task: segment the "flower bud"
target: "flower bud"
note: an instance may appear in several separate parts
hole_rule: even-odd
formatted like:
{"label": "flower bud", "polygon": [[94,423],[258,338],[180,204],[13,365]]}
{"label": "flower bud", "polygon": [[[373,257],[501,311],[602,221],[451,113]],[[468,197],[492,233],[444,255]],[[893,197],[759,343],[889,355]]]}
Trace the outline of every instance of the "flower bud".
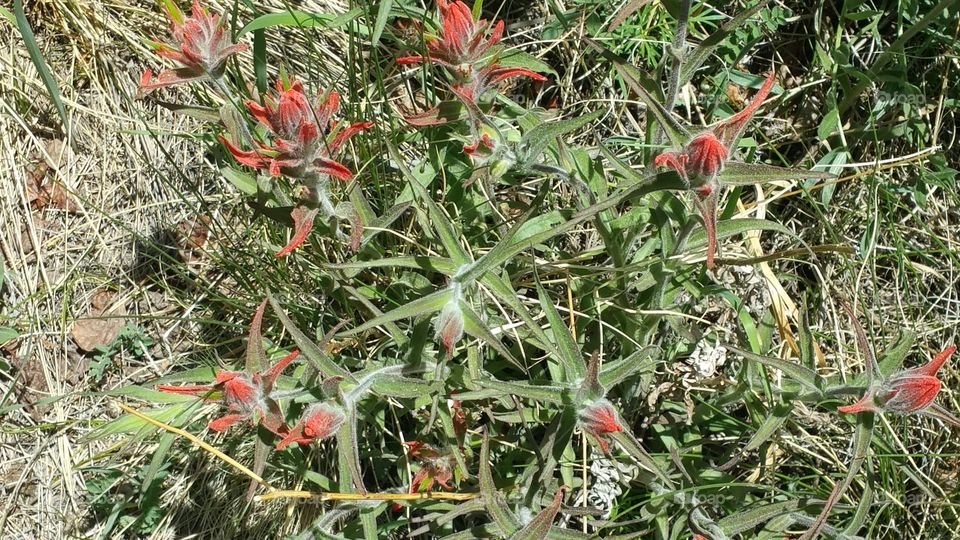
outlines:
{"label": "flower bud", "polygon": [[934,404],[934,400],[942,387],[942,382],[936,377],[936,373],[957,348],[952,345],[937,355],[925,365],[895,373],[886,380],[868,389],[865,395],[857,402],[850,405],[838,407],[840,413],[878,412],[891,412],[900,414],[921,413]]}
{"label": "flower bud", "polygon": [[728,156],[727,149],[710,130],[694,137],[686,146],[686,173],[693,186],[708,184],[722,171],[724,163]]}
{"label": "flower bud", "polygon": [[606,436],[611,433],[624,431],[616,410],[610,401],[603,397],[584,406],[578,413],[578,420],[581,430],[597,439],[604,453],[609,453],[609,445]]}
{"label": "flower bud", "polygon": [[436,328],[435,338],[441,341],[447,352],[448,356],[452,355],[456,343],[462,338],[464,329],[464,323],[463,314],[457,299],[453,298],[444,305],[436,320],[435,326]]}
{"label": "flower bud", "polygon": [[332,403],[324,402],[311,405],[304,412],[300,420],[276,446],[278,451],[291,443],[309,444],[314,440],[323,440],[335,435],[347,418],[342,408]]}

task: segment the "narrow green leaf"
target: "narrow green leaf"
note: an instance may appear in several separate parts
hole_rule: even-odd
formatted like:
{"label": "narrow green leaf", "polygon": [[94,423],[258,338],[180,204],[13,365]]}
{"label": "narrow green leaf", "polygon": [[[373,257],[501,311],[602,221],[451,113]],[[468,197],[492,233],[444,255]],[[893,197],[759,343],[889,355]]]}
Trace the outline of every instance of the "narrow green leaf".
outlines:
{"label": "narrow green leaf", "polygon": [[4,7],[0,6],[0,17],[6,19],[15,29],[17,26],[17,22],[14,14]]}
{"label": "narrow green leaf", "polygon": [[260,95],[266,95],[268,86],[267,76],[266,39],[264,29],[258,29],[253,31],[253,58],[256,86]]}
{"label": "narrow green leaf", "polygon": [[376,378],[372,384],[372,390],[379,395],[397,398],[405,398],[409,399],[422,397],[431,395],[442,390],[444,385],[442,381],[434,381],[430,382],[407,377],[395,376]]}
{"label": "narrow green leaf", "polygon": [[551,298],[537,279],[537,290],[542,308],[550,325],[551,331],[560,354],[558,360],[562,363],[568,383],[583,377],[585,370],[585,365],[580,348],[571,335],[564,320],[560,315]]}
{"label": "narrow green leaf", "polygon": [[443,289],[404,305],[382,315],[374,318],[358,326],[341,333],[342,336],[348,336],[357,334],[381,325],[403,319],[411,318],[439,311],[443,306],[452,296],[451,290]]}
{"label": "narrow green leaf", "polygon": [[357,492],[365,494],[366,490],[363,484],[363,475],[360,468],[357,447],[358,440],[357,429],[356,407],[352,404],[347,407],[347,418],[336,434],[338,453],[339,468],[341,472],[348,472],[347,476],[350,480],[345,483],[342,477],[340,483],[343,489],[345,484],[352,485]]}
{"label": "narrow green leaf", "polygon": [[518,67],[541,73],[547,73],[555,77],[559,76],[555,70],[547,63],[532,55],[519,50],[513,49],[499,56],[497,63],[502,66],[507,67]]}
{"label": "narrow green leaf", "polygon": [[524,329],[532,333],[538,341],[536,345],[550,355],[556,357],[560,355],[559,351],[545,333],[538,322],[533,319],[526,307],[519,298],[511,283],[506,279],[490,271],[482,276],[481,281],[497,298],[516,313],[525,324]]}
{"label": "narrow green leaf", "polygon": [[459,303],[464,319],[464,330],[467,334],[477,338],[486,343],[499,353],[503,358],[516,366],[521,367],[521,363],[517,361],[506,347],[487,327],[470,305],[461,300]]}
{"label": "narrow green leaf", "polygon": [[[398,219],[402,216],[411,205],[409,202],[395,204],[380,216],[374,218],[368,222],[364,230],[360,245],[361,249],[382,232],[387,229]],[[361,190],[354,190],[359,192]]]}
{"label": "narrow green leaf", "polygon": [[393,4],[393,0],[380,0],[376,19],[374,24],[373,31],[369,44],[371,47],[375,47],[379,44],[380,38],[390,15]]}
{"label": "narrow green leaf", "polygon": [[20,336],[20,332],[14,328],[4,326],[0,326],[0,345],[6,344],[8,342],[18,338]]}
{"label": "narrow green leaf", "polygon": [[649,182],[652,177],[643,175],[629,166],[604,145],[600,143],[599,148],[601,152],[607,160],[619,174],[631,184]]}
{"label": "narrow green leaf", "polygon": [[[99,395],[119,397],[127,397],[153,403],[180,403],[197,400],[196,397],[187,395],[168,393],[141,386],[133,385],[121,387],[92,395]],[[211,381],[212,377],[206,381]]]}
{"label": "narrow green leaf", "polygon": [[[81,439],[83,441],[90,441],[97,440],[110,436],[135,432],[152,424],[130,414],[124,414],[118,418],[96,428]],[[149,417],[164,423],[170,423],[186,411],[198,405],[199,401],[195,399],[171,405],[167,407],[138,411]]]}
{"label": "narrow green leaf", "polygon": [[483,430],[479,469],[479,479],[481,496],[488,514],[501,530],[504,535],[513,534],[520,526],[518,520],[510,511],[502,497],[497,490],[493,480],[490,462],[490,441],[486,426]]}
{"label": "narrow green leaf", "polygon": [[809,309],[805,297],[804,303],[801,307],[801,313],[800,322],[798,330],[799,336],[798,342],[800,350],[800,364],[811,369],[816,369],[816,361],[814,357],[814,348],[813,337],[809,321]]}
{"label": "narrow green leaf", "polygon": [[454,231],[449,217],[439,208],[420,181],[406,165],[405,161],[394,144],[389,144],[388,149],[395,165],[408,180],[410,186],[425,207],[428,220],[423,224],[424,228],[434,230],[437,234],[439,240],[446,250],[451,259],[459,266],[472,262],[471,258],[460,244]]}
{"label": "narrow green leaf", "polygon": [[666,489],[673,489],[674,485],[669,476],[646,450],[642,446],[640,442],[628,430],[609,434],[624,450],[629,455],[642,467],[655,475],[663,484]]}
{"label": "narrow green leaf", "polygon": [[535,516],[525,526],[510,537],[513,540],[543,540],[547,538],[554,520],[558,512],[563,499],[564,491],[562,488],[556,492],[552,501],[548,506],[544,508]]}
{"label": "narrow green leaf", "polygon": [[793,402],[777,404],[771,411],[769,415],[764,421],[744,447],[742,452],[750,452],[757,449],[774,435],[788,418],[793,409]]}
{"label": "narrow green leaf", "polygon": [[722,518],[717,523],[725,533],[732,536],[752,530],[776,517],[796,511],[800,506],[801,501],[797,499],[786,501],[766,504]]}
{"label": "narrow green leaf", "polygon": [[[560,404],[564,403],[564,395],[568,394],[568,390],[562,386],[535,385],[521,382],[492,380],[480,380],[481,386],[497,391],[501,395],[513,395],[527,399],[540,402]],[[462,397],[460,399],[468,399]]]}
{"label": "narrow green leaf", "polygon": [[303,355],[319,368],[324,377],[342,377],[348,380],[354,380],[350,372],[335,363],[331,357],[301,331],[286,314],[282,307],[272,294],[268,293],[267,297],[274,311],[299,348]]}
{"label": "narrow green leaf", "polygon": [[660,347],[653,345],[642,348],[622,359],[604,363],[599,374],[599,380],[602,387],[609,390],[626,379],[642,372],[652,372],[655,368],[655,356],[663,351]]}
{"label": "narrow green leaf", "polygon": [[821,376],[809,368],[795,363],[777,358],[760,355],[726,344],[725,347],[729,350],[744,357],[747,360],[757,362],[767,367],[781,371],[789,378],[808,389],[810,389],[818,395],[822,395],[822,389],[823,381]]}
{"label": "narrow green leaf", "polygon": [[752,185],[775,181],[787,181],[811,179],[831,179],[836,177],[829,172],[787,168],[767,164],[755,163],[748,163],[731,160],[725,163],[724,167],[718,178],[721,184],[734,185]]}
{"label": "narrow green leaf", "polygon": [[39,48],[34,34],[24,13],[22,0],[14,0],[14,15],[17,27],[23,39],[25,47],[44,84],[53,103],[61,119],[64,133],[69,133],[69,125],[68,116],[56,82]]}
{"label": "narrow green leaf", "polygon": [[684,146],[691,138],[689,131],[674,118],[671,111],[666,110],[662,104],[645,88],[641,81],[646,78],[640,71],[598,43],[589,38],[583,38],[587,43],[596,50],[607,60],[613,64],[616,70],[628,87],[635,92],[647,107],[648,111],[654,115],[660,125],[664,130],[673,145],[679,148]]}
{"label": "narrow green leaf", "polygon": [[916,332],[909,329],[902,329],[899,337],[897,341],[883,353],[878,363],[880,374],[885,377],[890,375],[902,368],[903,362],[913,346],[917,336]]}
{"label": "narrow green leaf", "polygon": [[398,256],[371,260],[342,263],[328,263],[323,266],[330,269],[348,270],[356,270],[380,268],[407,268],[440,273],[449,276],[453,275],[458,267],[448,258],[424,256]]}
{"label": "narrow green leaf", "polygon": [[858,421],[853,444],[853,457],[842,482],[838,483],[825,502],[822,510],[811,527],[800,536],[798,540],[812,540],[818,536],[820,531],[826,524],[830,513],[833,507],[852,484],[867,456],[872,438],[875,414],[867,412],[858,414]]}
{"label": "narrow green leaf", "polygon": [[258,186],[256,178],[252,175],[227,166],[220,168],[221,175],[238,189],[247,195],[256,195],[258,192]]}
{"label": "narrow green leaf", "polygon": [[478,277],[482,272],[499,265],[531,247],[542,243],[549,239],[564,233],[591,219],[598,214],[608,209],[612,208],[633,197],[637,197],[661,190],[683,190],[687,187],[675,172],[658,174],[652,178],[650,182],[632,185],[609,197],[576,213],[567,221],[538,234],[533,235],[522,241],[512,243],[501,249],[497,249],[495,258],[493,250],[460,276],[461,282],[468,282]]}
{"label": "narrow green leaf", "polygon": [[[344,283],[341,287],[372,314],[375,318],[383,315],[383,312],[375,305],[371,302],[369,298],[353,287]],[[396,324],[391,321],[383,325],[397,345],[403,345],[407,343],[408,339]]]}
{"label": "narrow green leaf", "polygon": [[[321,13],[313,13],[296,10],[292,10],[262,15],[251,21],[238,31],[238,37],[253,31],[278,26],[305,28],[317,27],[336,28],[346,25],[362,15],[364,10],[356,8],[340,15]],[[369,28],[364,25],[359,25],[358,31],[360,35],[369,35]]]}
{"label": "narrow green leaf", "polygon": [[[765,230],[778,232],[796,238],[795,234],[781,224],[769,220],[750,218],[742,218],[719,221],[716,226],[716,235],[718,240],[756,230]],[[690,234],[687,244],[687,250],[698,248],[706,245],[706,235],[705,231],[702,227]]]}

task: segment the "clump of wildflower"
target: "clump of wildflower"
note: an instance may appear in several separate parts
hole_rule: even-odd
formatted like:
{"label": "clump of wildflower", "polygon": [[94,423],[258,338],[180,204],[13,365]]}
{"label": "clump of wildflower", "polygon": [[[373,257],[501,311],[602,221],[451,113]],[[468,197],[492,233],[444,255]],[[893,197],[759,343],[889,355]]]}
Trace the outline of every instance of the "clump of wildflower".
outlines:
{"label": "clump of wildflower", "polygon": [[272,144],[257,143],[259,148],[244,151],[222,135],[217,136],[238,162],[244,165],[269,172],[271,176],[283,175],[301,181],[308,205],[298,206],[290,213],[295,225],[295,234],[289,243],[277,253],[277,257],[289,254],[303,243],[311,230],[316,216],[321,210],[326,217],[346,217],[353,221],[354,235],[352,244],[356,246],[360,224],[355,212],[338,213],[329,196],[329,177],[347,181],[353,177],[352,171],[334,158],[346,142],[354,135],[372,126],[373,122],[359,122],[344,126],[332,119],[339,106],[339,94],[332,90],[321,96],[307,96],[301,82],[294,80],[285,81],[277,80],[275,95],[266,95],[263,106],[252,100],[246,100],[247,109],[267,130],[272,137]]}
{"label": "clump of wildflower", "polygon": [[481,19],[475,19],[469,7],[461,1],[448,2],[444,0],[436,0],[442,21],[438,36],[430,37],[426,40],[427,56],[414,55],[397,58],[398,64],[410,64],[424,62],[433,62],[454,69],[466,71],[471,70],[471,65],[484,59],[489,48],[500,42],[505,24],[502,20],[495,23],[491,29],[488,21]]}
{"label": "clump of wildflower", "polygon": [[299,352],[295,350],[270,368],[262,372],[252,374],[242,371],[218,370],[212,384],[180,386],[158,385],[157,389],[164,392],[197,396],[211,402],[220,402],[227,408],[228,414],[209,422],[208,427],[215,431],[222,432],[238,422],[247,421],[253,424],[261,424],[273,433],[283,436],[287,430],[276,404],[269,395],[275,380],[283,370],[298,356]]}
{"label": "clump of wildflower", "polygon": [[[501,20],[492,25],[487,20],[475,18],[470,8],[462,1],[437,0],[441,21],[439,35],[428,37],[426,41],[426,55],[403,56],[397,59],[398,64],[432,63],[444,67],[453,79],[452,89],[454,94],[465,106],[472,120],[473,142],[464,146],[464,151],[476,159],[493,153],[494,148],[502,145],[504,141],[493,141],[489,135],[480,133],[481,126],[491,124],[477,106],[484,94],[506,80],[515,77],[525,77],[538,81],[545,81],[546,77],[529,69],[502,65],[496,53],[490,50],[500,43],[505,23]],[[407,118],[410,123],[417,125],[427,125],[445,123],[448,119],[439,106],[425,112]]]}
{"label": "clump of wildflower", "polygon": [[616,410],[610,401],[604,398],[600,398],[593,401],[587,402],[578,413],[578,422],[581,430],[596,439],[604,453],[609,453],[609,443],[607,438],[608,434],[625,431]]}
{"label": "clump of wildflower", "polygon": [[541,81],[547,80],[544,76],[529,69],[501,65],[495,54],[489,54],[490,49],[499,43],[503,35],[504,21],[497,21],[492,27],[488,21],[475,18],[469,7],[462,1],[437,0],[441,21],[440,35],[428,37],[426,41],[427,52],[426,56],[419,55],[399,57],[396,61],[402,65],[420,63],[433,63],[447,68],[455,79],[454,90],[460,99],[474,103],[487,90],[509,78],[522,76]]}
{"label": "clump of wildflower", "polygon": [[724,164],[731,156],[736,144],[749,121],[766,98],[773,86],[775,78],[772,71],[760,89],[751,101],[743,110],[692,138],[682,149],[666,151],[655,157],[655,166],[666,166],[674,169],[695,193],[694,201],[702,215],[708,242],[706,258],[706,266],[713,269],[715,253],[717,248],[716,234],[717,204],[722,186],[718,180],[718,175],[722,172]]}
{"label": "clump of wildflower", "polygon": [[175,41],[174,45],[158,42],[150,42],[157,55],[177,62],[181,67],[170,70],[163,70],[154,78],[151,70],[147,69],[143,74],[140,81],[140,91],[141,95],[155,89],[192,82],[206,78],[218,79],[222,76],[229,56],[248,49],[247,45],[233,43],[225,21],[200,6],[199,0],[193,2],[191,16],[187,18],[172,0],[164,2],[165,9],[170,20],[170,31]]}
{"label": "clump of wildflower", "polygon": [[936,417],[960,426],[960,421],[944,409],[938,405],[934,401],[942,386],[942,382],[937,378],[936,373],[956,350],[956,346],[950,346],[938,354],[929,362],[922,366],[901,371],[869,387],[863,397],[854,404],[838,407],[838,411],[842,413],[877,412],[890,412],[900,414],[920,413]]}
{"label": "clump of wildflower", "polygon": [[290,443],[309,444],[315,440],[323,440],[335,435],[346,420],[346,415],[343,409],[337,405],[327,402],[310,405],[304,412],[301,418],[283,439],[277,444],[276,449],[281,450]]}

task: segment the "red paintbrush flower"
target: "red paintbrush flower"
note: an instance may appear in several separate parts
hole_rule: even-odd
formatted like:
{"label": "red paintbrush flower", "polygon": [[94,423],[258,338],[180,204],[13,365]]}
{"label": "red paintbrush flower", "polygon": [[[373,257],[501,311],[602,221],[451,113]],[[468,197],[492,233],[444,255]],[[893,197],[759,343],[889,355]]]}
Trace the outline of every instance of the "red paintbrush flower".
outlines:
{"label": "red paintbrush flower", "polygon": [[411,457],[416,458],[420,463],[420,468],[414,476],[408,491],[409,493],[431,491],[436,482],[446,490],[453,489],[448,483],[453,477],[452,455],[441,453],[429,445],[418,441],[411,441],[406,443]]}
{"label": "red paintbrush flower", "polygon": [[274,138],[273,145],[260,144],[260,149],[248,151],[241,150],[223,136],[217,136],[239,163],[255,168],[266,170],[273,176],[285,175],[294,178],[302,178],[312,175],[327,175],[348,181],[353,175],[349,169],[332,158],[353,135],[372,126],[372,122],[353,123],[341,130],[332,117],[339,107],[339,94],[333,91],[328,92],[324,98],[309,97],[304,93],[303,84],[292,79],[286,86],[282,80],[276,82],[277,96],[268,95],[263,106],[252,100],[247,100],[246,105],[250,113],[263,124]]}
{"label": "red paintbrush flower", "polygon": [[774,83],[774,73],[771,72],[760,89],[748,105],[736,114],[692,138],[683,149],[666,151],[657,156],[654,162],[656,166],[666,166],[674,169],[695,192],[695,202],[703,217],[708,242],[706,263],[708,268],[713,268],[716,249],[716,223],[717,203],[721,186],[716,177],[722,172],[724,164],[731,156],[734,146],[748,123],[769,93]]}
{"label": "red paintbrush flower", "polygon": [[170,23],[170,31],[176,43],[172,45],[160,42],[150,43],[158,55],[176,62],[182,66],[172,70],[163,70],[154,78],[150,69],[146,70],[140,79],[140,93],[143,94],[155,89],[199,80],[207,77],[217,79],[223,75],[226,63],[230,56],[247,49],[247,45],[233,43],[224,21],[200,6],[199,0],[194,0],[191,17],[187,18],[181,10],[171,0],[164,3]]}
{"label": "red paintbrush flower", "polygon": [[545,81],[546,77],[528,69],[516,67],[507,67],[494,63],[469,73],[465,82],[455,84],[453,88],[454,92],[462,101],[475,102],[486,92],[507,79],[518,76],[525,76],[538,81]]}
{"label": "red paintbrush flower", "polygon": [[[248,151],[243,150],[221,135],[217,136],[240,164],[267,171],[274,176],[282,175],[303,180],[314,198],[326,197],[318,186],[329,176],[348,181],[354,175],[348,168],[333,158],[353,135],[372,126],[372,122],[354,123],[342,128],[332,117],[339,107],[339,94],[332,90],[323,97],[305,95],[302,83],[292,80],[287,85],[280,79],[276,84],[276,95],[267,95],[262,106],[251,99],[246,101],[247,110],[273,135],[273,145],[258,143],[260,148]],[[287,255],[304,243],[313,225],[318,209],[299,205],[290,212],[296,231],[288,244],[275,254],[279,257]],[[352,245],[358,246],[361,227],[358,219],[354,219]]]}
{"label": "red paintbrush flower", "polygon": [[[502,20],[493,25],[491,32],[487,20],[476,19],[468,6],[459,0],[452,2],[437,0],[442,23],[439,37],[427,38],[427,56],[407,56],[396,59],[399,64],[429,62],[449,68],[457,82],[453,83],[453,90],[457,98],[471,106],[487,91],[509,78],[523,76],[540,81],[547,80],[544,76],[525,68],[504,66],[499,63],[495,54],[490,54],[489,49],[498,43],[502,37],[504,25]],[[445,118],[439,106],[422,113],[407,117],[408,121],[416,125],[428,125],[445,122]]]}
{"label": "red paintbrush flower", "polygon": [[215,431],[222,432],[238,422],[248,420],[255,424],[259,423],[278,435],[284,435],[286,431],[285,426],[277,408],[268,397],[276,378],[289,363],[298,356],[299,351],[295,350],[266,371],[252,375],[242,371],[219,370],[215,375],[213,384],[180,386],[156,385],[157,389],[164,392],[197,396],[211,402],[220,402],[228,409],[228,414],[209,422],[208,427]]}
{"label": "red paintbrush flower", "polygon": [[323,440],[335,435],[346,419],[345,413],[341,407],[331,403],[324,402],[311,405],[304,412],[300,420],[276,446],[276,450],[281,450],[290,443],[309,444],[315,440]]}
{"label": "red paintbrush flower", "polygon": [[494,24],[489,36],[490,24],[484,19],[475,19],[469,7],[460,0],[449,2],[445,0],[437,0],[442,24],[438,37],[430,37],[426,40],[427,56],[418,55],[401,57],[396,60],[400,64],[409,64],[425,62],[432,62],[469,73],[473,64],[483,60],[488,49],[499,42],[503,34],[504,24],[502,20]]}
{"label": "red paintbrush flower", "polygon": [[578,421],[581,430],[595,438],[600,445],[603,453],[609,453],[609,443],[607,439],[607,434],[624,431],[616,410],[610,401],[603,397],[584,406],[578,413]]}
{"label": "red paintbrush flower", "polygon": [[462,338],[464,330],[464,316],[458,300],[456,297],[444,305],[437,317],[435,324],[435,338],[441,341],[447,352],[448,357],[452,356],[456,344]]}
{"label": "red paintbrush flower", "polygon": [[956,422],[950,414],[933,402],[943,383],[936,377],[936,373],[956,350],[956,346],[951,346],[935,356],[928,364],[896,373],[886,380],[869,388],[864,396],[854,404],[838,407],[838,411],[844,413],[875,412],[892,412],[901,414],[922,413],[946,420]]}

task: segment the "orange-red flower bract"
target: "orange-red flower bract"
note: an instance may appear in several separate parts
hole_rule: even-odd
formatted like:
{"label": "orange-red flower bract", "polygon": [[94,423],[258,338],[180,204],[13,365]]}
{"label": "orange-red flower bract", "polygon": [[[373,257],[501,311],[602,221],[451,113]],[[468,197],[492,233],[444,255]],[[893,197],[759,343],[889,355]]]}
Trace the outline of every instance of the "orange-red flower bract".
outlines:
{"label": "orange-red flower bract", "polygon": [[607,434],[624,431],[624,429],[620,422],[619,417],[612,403],[603,397],[587,404],[579,411],[578,416],[579,425],[582,430],[596,438],[604,453],[609,453],[609,444],[606,439]]}
{"label": "orange-red flower bract", "polygon": [[878,411],[905,414],[920,412],[934,404],[934,399],[943,385],[935,374],[955,351],[956,346],[950,346],[936,356],[925,365],[896,373],[881,383],[867,390],[864,396],[854,404],[838,407],[840,413],[853,413]]}
{"label": "orange-red flower bract", "polygon": [[332,117],[339,107],[339,94],[333,91],[327,93],[325,99],[307,97],[301,83],[292,79],[287,86],[279,79],[276,84],[277,94],[267,96],[263,106],[252,100],[246,100],[247,109],[274,136],[273,145],[260,144],[260,149],[244,151],[222,136],[218,137],[227,147],[237,161],[251,167],[266,170],[273,176],[284,175],[295,178],[304,178],[310,175],[327,175],[346,180],[352,178],[352,172],[333,158],[348,139],[357,133],[372,126],[372,122],[353,123],[341,130]]}
{"label": "orange-red flower bract", "polygon": [[308,444],[315,440],[323,440],[332,436],[336,433],[346,420],[346,415],[342,408],[332,403],[323,402],[311,405],[304,412],[300,420],[276,446],[277,450],[281,450],[290,443]]}
{"label": "orange-red flower bract", "polygon": [[[197,396],[212,402],[220,402],[227,408],[228,414],[209,422],[208,427],[213,430],[223,432],[233,425],[244,420],[259,423],[275,434],[286,435],[287,429],[276,404],[269,396],[278,375],[299,355],[299,350],[294,350],[270,368],[258,373],[251,374],[243,371],[217,370],[212,384],[179,386],[157,385],[157,389],[164,392]],[[264,304],[261,304],[250,328],[257,326],[257,318],[261,315]]]}
{"label": "orange-red flower bract", "polygon": [[472,64],[482,60],[488,49],[499,42],[503,33],[504,24],[502,20],[494,24],[489,36],[486,36],[490,26],[486,20],[474,18],[470,8],[460,0],[449,2],[445,0],[437,0],[442,23],[438,37],[428,38],[426,42],[427,48],[427,56],[409,56],[397,58],[399,64],[409,64],[423,62],[433,62],[457,69],[470,70]]}
{"label": "orange-red flower bract", "polygon": [[[459,100],[474,104],[483,94],[508,78],[523,76],[544,82],[545,77],[527,68],[504,66],[499,63],[497,56],[489,53],[489,49],[501,41],[504,25],[503,21],[497,21],[487,38],[489,23],[481,19],[475,19],[469,7],[460,0],[452,2],[437,0],[442,22],[440,37],[427,38],[427,56],[409,56],[397,58],[397,63],[404,64],[431,62],[449,69],[456,80],[452,89]],[[422,118],[439,119],[439,106],[424,113],[408,117],[408,122],[422,124]]]}
{"label": "orange-red flower bract", "polygon": [[668,150],[657,156],[654,162],[656,166],[666,166],[676,170],[681,177],[696,193],[696,202],[703,218],[708,242],[706,258],[707,268],[713,268],[716,249],[716,208],[720,186],[717,177],[722,171],[724,164],[731,156],[733,148],[749,121],[772,89],[775,75],[771,72],[760,89],[751,101],[744,109],[708,130],[693,137],[682,150]]}
{"label": "orange-red flower bract", "polygon": [[167,3],[167,15],[171,22],[170,31],[176,43],[172,45],[159,42],[152,43],[157,54],[181,64],[180,68],[161,71],[154,79],[150,68],[145,71],[140,80],[140,92],[144,93],[159,88],[196,81],[205,77],[218,78],[222,76],[226,63],[230,56],[249,48],[244,44],[234,44],[229,34],[225,21],[200,6],[199,0],[194,0],[191,17],[185,18],[183,13],[171,3]]}
{"label": "orange-red flower bract", "polygon": [[410,493],[421,491],[430,491],[435,483],[439,483],[444,488],[449,490],[453,488],[447,483],[453,478],[452,461],[452,455],[441,453],[429,445],[418,441],[411,441],[407,443],[410,455],[419,460],[421,467],[415,475],[409,488]]}

